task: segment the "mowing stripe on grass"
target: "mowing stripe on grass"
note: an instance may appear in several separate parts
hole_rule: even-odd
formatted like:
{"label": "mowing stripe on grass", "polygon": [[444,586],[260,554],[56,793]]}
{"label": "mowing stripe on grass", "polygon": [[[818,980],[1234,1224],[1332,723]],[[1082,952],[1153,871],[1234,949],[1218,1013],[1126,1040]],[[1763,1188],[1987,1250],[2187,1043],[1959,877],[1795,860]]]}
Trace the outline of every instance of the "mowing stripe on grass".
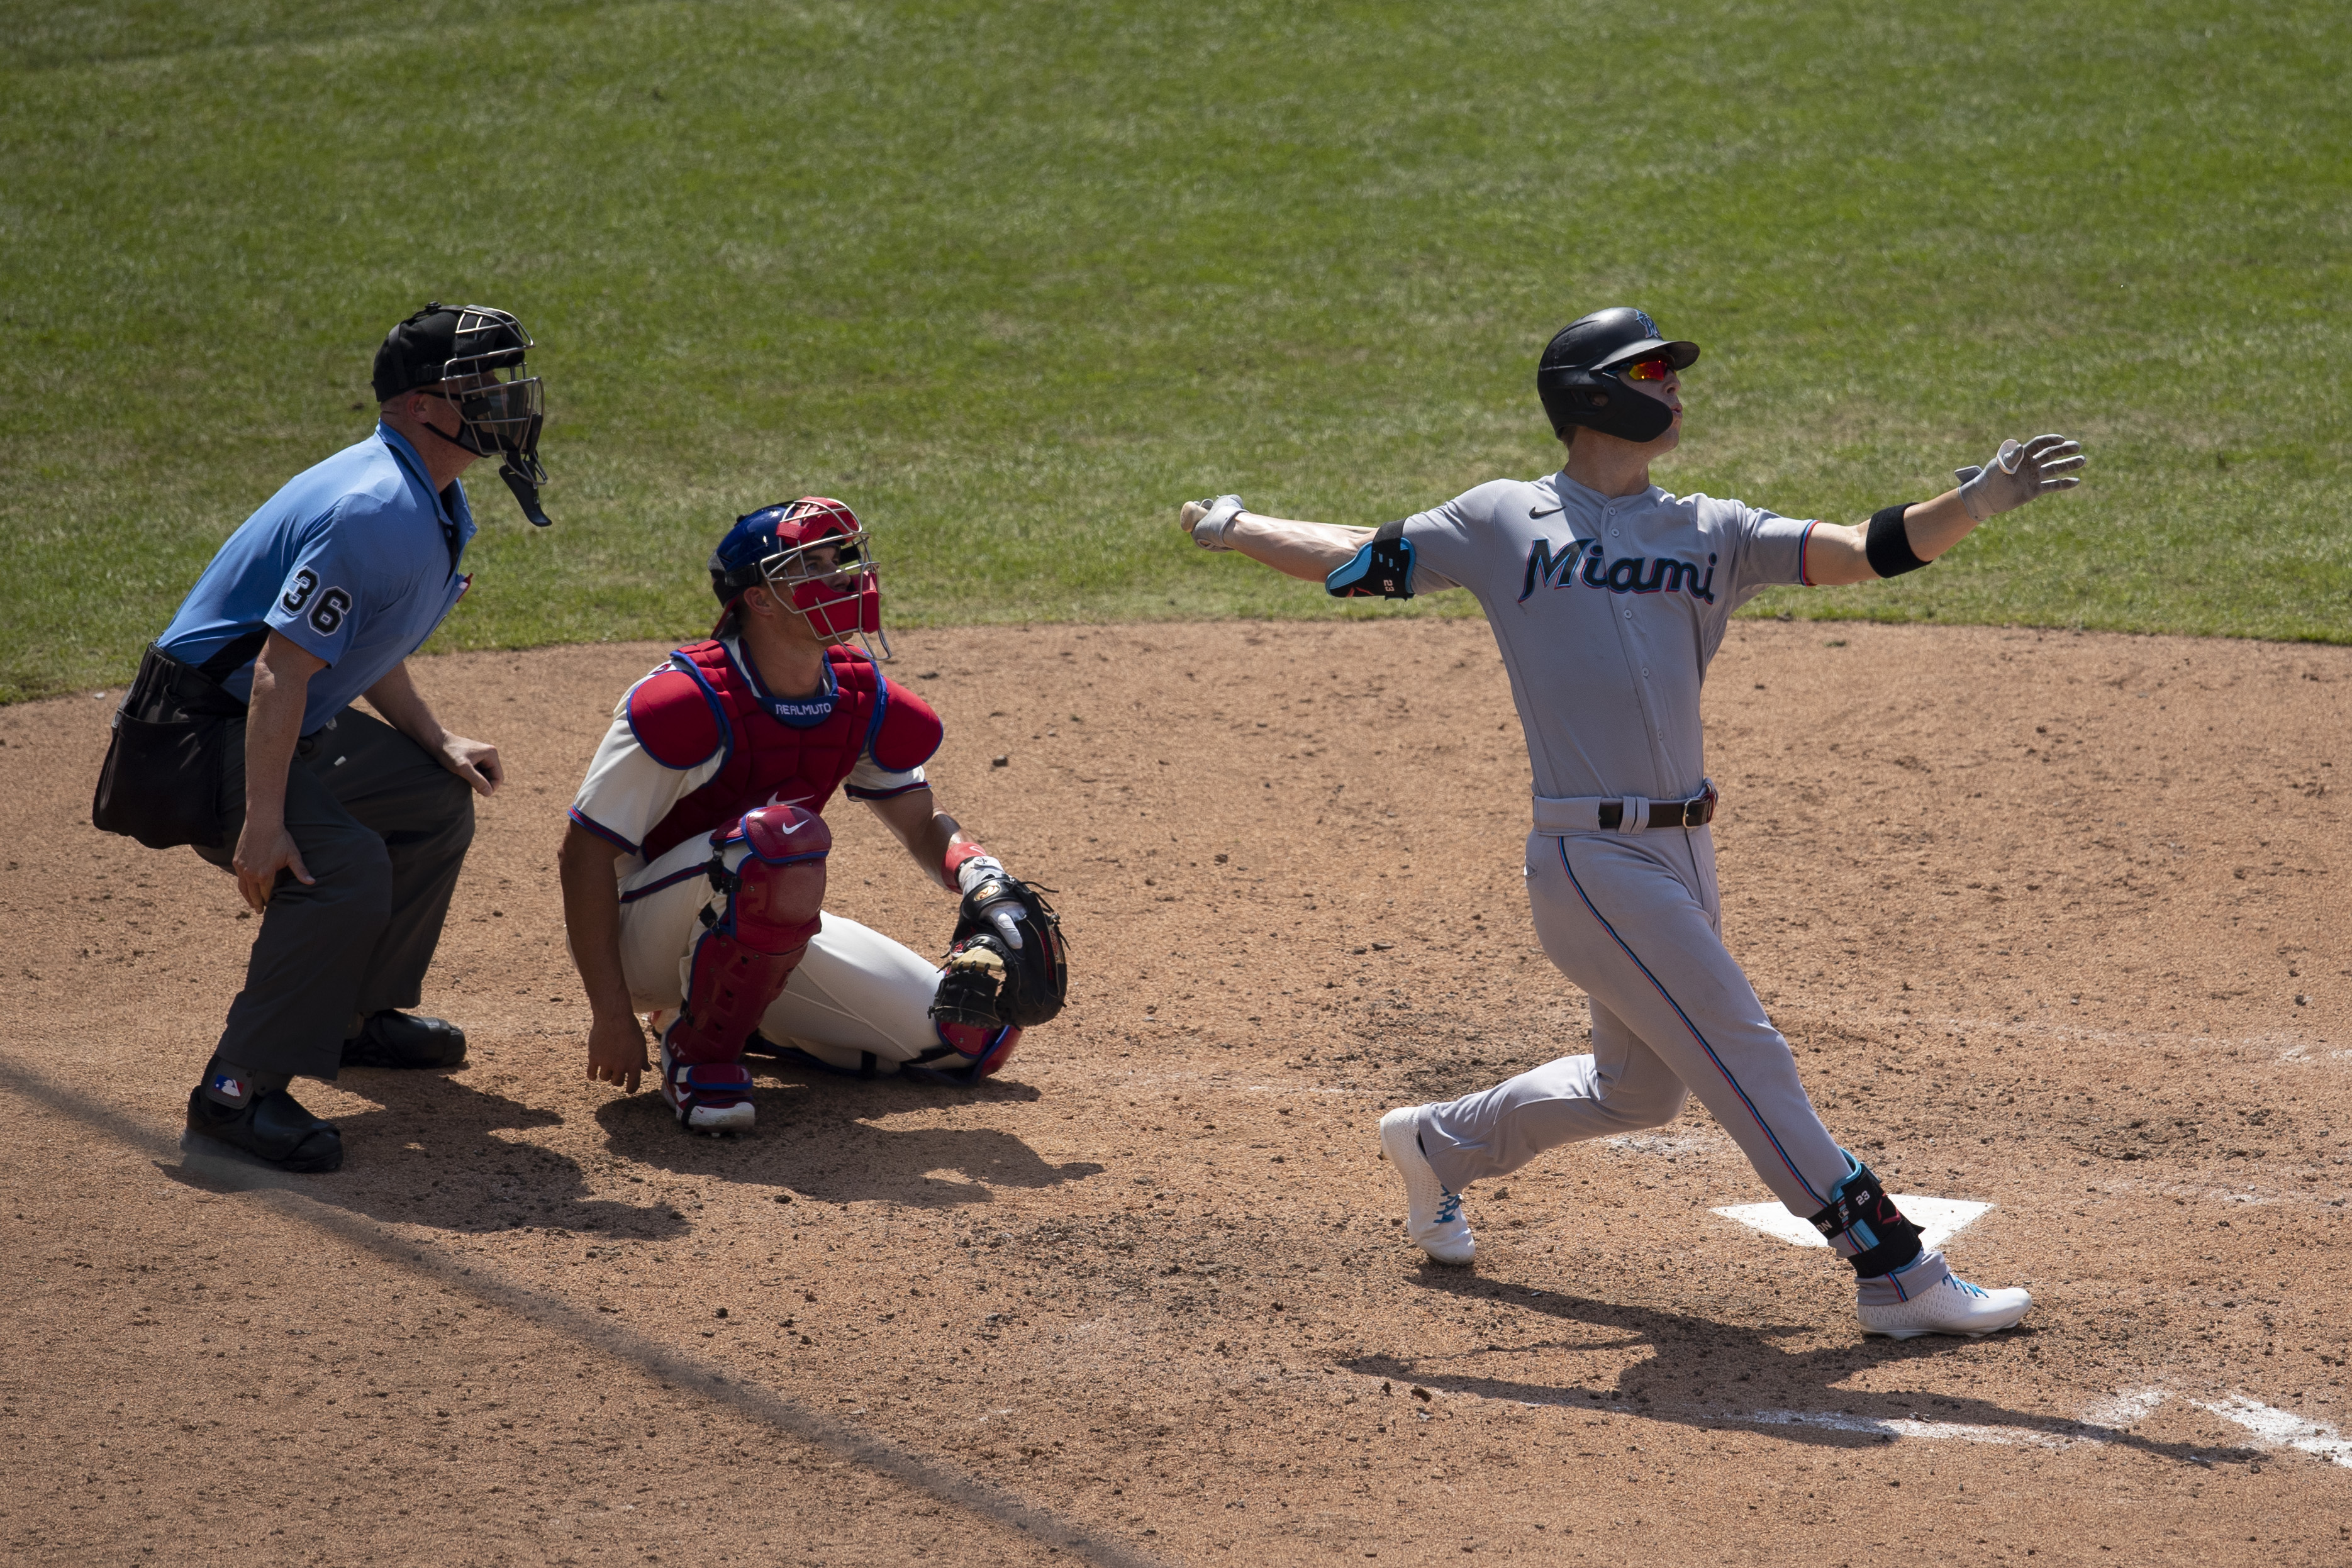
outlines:
{"label": "mowing stripe on grass", "polygon": [[1927,571],[1865,589],[1773,592],[1757,610],[2340,640],[2352,635],[2352,532],[2341,525],[2352,432],[2352,102],[2340,89],[2352,9],[2326,0],[1751,5],[1706,0],[1664,10],[1496,0],[1158,4],[509,0],[159,0],[132,8],[18,8],[0,82],[0,699],[121,680],[224,534],[289,476],[364,431],[373,343],[427,296],[513,308],[542,340],[554,533],[533,538],[485,475],[478,582],[436,649],[684,635],[707,613],[700,562],[729,518],[811,490],[848,498],[877,528],[891,616],[900,623],[1470,612],[1463,595],[1358,606],[1187,544],[1172,525],[1181,500],[1233,488],[1271,512],[1373,524],[1558,457],[1530,384],[1543,338],[1595,305],[1633,300],[1706,350],[1686,377],[1687,437],[1661,482],[1843,521],[1942,489],[2006,434],[2079,434],[2092,459],[2083,489],[2000,519]]}

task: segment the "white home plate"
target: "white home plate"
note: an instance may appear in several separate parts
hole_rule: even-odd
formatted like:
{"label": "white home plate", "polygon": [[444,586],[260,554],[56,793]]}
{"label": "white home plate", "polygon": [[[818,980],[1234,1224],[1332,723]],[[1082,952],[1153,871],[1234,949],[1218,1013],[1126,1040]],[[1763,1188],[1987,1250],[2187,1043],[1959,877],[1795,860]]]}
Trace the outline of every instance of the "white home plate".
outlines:
{"label": "white home plate", "polygon": [[[1922,1228],[1922,1248],[1934,1251],[1994,1206],[1989,1204],[1906,1194],[1892,1194],[1892,1197],[1906,1217]],[[1806,1220],[1794,1215],[1779,1202],[1718,1207],[1710,1211],[1799,1247],[1826,1248],[1827,1242]]]}

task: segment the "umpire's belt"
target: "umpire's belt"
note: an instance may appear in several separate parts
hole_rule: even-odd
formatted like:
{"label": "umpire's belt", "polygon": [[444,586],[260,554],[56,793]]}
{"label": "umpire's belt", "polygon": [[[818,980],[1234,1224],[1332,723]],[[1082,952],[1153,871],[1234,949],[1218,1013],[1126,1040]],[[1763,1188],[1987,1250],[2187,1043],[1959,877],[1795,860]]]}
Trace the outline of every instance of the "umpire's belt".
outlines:
{"label": "umpire's belt", "polygon": [[1659,801],[1642,797],[1533,798],[1534,832],[1548,836],[1609,831],[1633,834],[1649,830],[1698,828],[1710,822],[1716,811],[1718,795],[1711,780],[1706,780],[1700,794],[1686,800]]}

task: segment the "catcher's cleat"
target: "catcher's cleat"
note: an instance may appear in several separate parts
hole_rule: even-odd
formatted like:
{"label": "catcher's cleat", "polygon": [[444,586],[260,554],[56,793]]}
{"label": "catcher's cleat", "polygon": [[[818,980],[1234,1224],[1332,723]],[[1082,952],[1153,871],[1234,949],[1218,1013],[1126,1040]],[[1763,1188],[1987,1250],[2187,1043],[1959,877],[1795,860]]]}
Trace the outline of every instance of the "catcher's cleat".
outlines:
{"label": "catcher's cleat", "polygon": [[671,1035],[677,1025],[664,1031],[660,1053],[661,1094],[686,1130],[715,1135],[749,1131],[755,1122],[755,1109],[750,1097],[752,1082],[751,1072],[739,1063],[693,1063],[677,1061],[673,1055]]}
{"label": "catcher's cleat", "polygon": [[1435,1262],[1464,1267],[1473,1261],[1476,1244],[1462,1211],[1460,1196],[1445,1188],[1421,1147],[1416,1125],[1420,1106],[1392,1109],[1381,1119],[1380,1133],[1385,1157],[1396,1166],[1403,1180],[1408,1202],[1407,1235]]}
{"label": "catcher's cleat", "polygon": [[446,1069],[462,1066],[466,1062],[467,1040],[462,1029],[443,1019],[385,1009],[368,1017],[360,1033],[343,1041],[341,1065],[347,1067],[404,1069]]}
{"label": "catcher's cleat", "polygon": [[184,1152],[192,1155],[230,1155],[246,1162],[298,1174],[319,1174],[340,1169],[343,1154],[340,1132],[331,1124],[310,1113],[283,1088],[254,1092],[241,1107],[220,1104],[199,1087],[190,1092],[185,1130],[179,1144]]}
{"label": "catcher's cleat", "polygon": [[1937,1252],[1900,1273],[1859,1281],[1856,1311],[1865,1333],[1902,1340],[1931,1333],[1979,1337],[2017,1325],[2032,1306],[2031,1293],[2021,1288],[1986,1290],[1966,1282],[1952,1273]]}

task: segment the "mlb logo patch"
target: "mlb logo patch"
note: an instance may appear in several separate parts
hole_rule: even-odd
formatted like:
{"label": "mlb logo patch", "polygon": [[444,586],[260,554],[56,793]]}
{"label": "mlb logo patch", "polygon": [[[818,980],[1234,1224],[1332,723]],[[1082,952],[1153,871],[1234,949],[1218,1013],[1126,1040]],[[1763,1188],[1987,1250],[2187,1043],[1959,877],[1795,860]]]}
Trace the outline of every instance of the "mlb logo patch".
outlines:
{"label": "mlb logo patch", "polygon": [[246,1093],[246,1087],[238,1078],[227,1073],[214,1074],[210,1086],[215,1092],[232,1098],[242,1099]]}

